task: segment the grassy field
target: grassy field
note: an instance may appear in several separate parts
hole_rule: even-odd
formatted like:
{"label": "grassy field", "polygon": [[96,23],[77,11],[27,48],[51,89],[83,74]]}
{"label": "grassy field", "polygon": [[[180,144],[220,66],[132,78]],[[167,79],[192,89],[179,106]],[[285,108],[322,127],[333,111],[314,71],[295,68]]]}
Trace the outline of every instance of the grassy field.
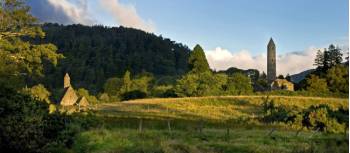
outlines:
{"label": "grassy field", "polygon": [[[348,134],[333,134],[303,129],[301,130],[296,130],[289,126],[277,124],[267,124],[259,121],[263,114],[262,105],[265,97],[261,96],[227,96],[225,97],[177,98],[157,99],[146,99],[112,103],[100,104],[95,106],[95,110],[97,115],[103,123],[99,127],[80,133],[76,138],[73,148],[73,152],[156,152],[199,153],[206,152],[210,153],[237,152],[274,152],[278,153],[289,152],[348,152]],[[348,100],[335,98],[300,97],[272,96],[268,98],[271,99],[278,105],[283,105],[297,110],[301,109],[305,109],[312,105],[326,104],[332,109],[336,110],[340,108],[348,108]]]}

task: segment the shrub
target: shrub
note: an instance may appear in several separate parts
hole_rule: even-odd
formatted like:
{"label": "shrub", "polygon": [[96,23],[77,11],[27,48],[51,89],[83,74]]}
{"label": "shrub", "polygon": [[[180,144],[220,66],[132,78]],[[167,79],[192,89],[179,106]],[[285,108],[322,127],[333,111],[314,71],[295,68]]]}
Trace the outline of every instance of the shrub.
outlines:
{"label": "shrub", "polygon": [[304,116],[303,124],[309,128],[314,129],[318,129],[322,131],[324,131],[332,133],[343,133],[348,125],[347,119],[348,121],[348,111],[344,111],[343,109],[337,110],[334,111],[330,109],[328,105],[321,105],[319,106],[312,106],[307,110],[305,111]]}
{"label": "shrub", "polygon": [[178,97],[174,89],[169,89],[165,91],[162,96],[163,98],[174,97]]}
{"label": "shrub", "polygon": [[263,109],[265,114],[263,118],[264,121],[267,122],[282,122],[286,123],[289,121],[293,121],[295,117],[295,115],[292,115],[292,113],[284,107],[282,106],[275,106],[275,104],[273,100],[269,101],[268,98],[266,98],[263,103]]}
{"label": "shrub", "polygon": [[301,129],[299,128],[304,127],[314,130],[318,130],[327,132],[332,133],[341,133],[345,131],[346,127],[348,127],[348,111],[342,108],[338,110],[333,110],[327,105],[311,106],[307,109],[303,110],[299,110],[296,108],[289,108],[281,106],[276,106],[273,100],[269,101],[267,97],[262,104],[263,110],[265,114],[263,117],[263,121],[268,123],[275,122],[279,123],[288,124],[293,128]]}
{"label": "shrub", "polygon": [[139,90],[132,90],[134,91],[127,92],[123,94],[122,95],[122,100],[125,100],[138,99],[146,98],[147,96],[148,95],[144,92]]}
{"label": "shrub", "polygon": [[94,104],[98,103],[98,99],[94,96],[89,94],[89,91],[83,88],[79,88],[77,92],[77,93],[79,96],[83,96],[90,102],[88,103]]}
{"label": "shrub", "polygon": [[157,97],[165,97],[164,95],[168,90],[172,89],[172,86],[160,85],[161,86],[157,86],[153,87],[152,92],[152,96]]}
{"label": "shrub", "polygon": [[107,93],[103,93],[99,95],[99,100],[103,102],[109,102],[110,100],[110,98]]}

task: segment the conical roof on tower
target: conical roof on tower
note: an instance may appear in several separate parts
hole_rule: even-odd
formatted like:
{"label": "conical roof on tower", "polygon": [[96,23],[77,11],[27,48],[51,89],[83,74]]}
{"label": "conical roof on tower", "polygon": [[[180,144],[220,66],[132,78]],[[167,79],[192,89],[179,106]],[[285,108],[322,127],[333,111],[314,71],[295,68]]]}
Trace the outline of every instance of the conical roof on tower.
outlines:
{"label": "conical roof on tower", "polygon": [[272,36],[269,41],[268,46],[275,45],[274,40],[273,42]]}

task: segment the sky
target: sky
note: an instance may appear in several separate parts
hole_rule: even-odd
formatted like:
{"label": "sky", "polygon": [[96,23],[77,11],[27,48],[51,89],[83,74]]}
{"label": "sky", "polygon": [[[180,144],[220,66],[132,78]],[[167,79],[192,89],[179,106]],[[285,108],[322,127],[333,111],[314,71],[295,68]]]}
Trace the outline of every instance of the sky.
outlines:
{"label": "sky", "polygon": [[253,68],[266,72],[266,46],[270,38],[273,38],[277,47],[277,74],[294,74],[308,69],[313,68],[313,60],[317,50],[325,48],[332,43],[337,45],[344,51],[348,51],[349,33],[349,5],[348,0],[291,0],[287,1],[275,0],[222,0],[218,1],[210,0],[135,0],[29,0],[28,4],[32,7],[32,14],[37,17],[43,22],[55,22],[65,24],[79,23],[86,25],[94,25],[121,26],[132,27],[156,34],[184,44],[192,48],[198,43],[204,48],[210,67],[216,70],[222,70],[233,66],[244,69]]}

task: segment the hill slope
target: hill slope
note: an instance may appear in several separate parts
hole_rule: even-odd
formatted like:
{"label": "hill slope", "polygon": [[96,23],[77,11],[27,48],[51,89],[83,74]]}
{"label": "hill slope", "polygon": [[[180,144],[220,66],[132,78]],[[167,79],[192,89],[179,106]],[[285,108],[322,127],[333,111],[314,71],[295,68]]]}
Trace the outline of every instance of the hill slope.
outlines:
{"label": "hill slope", "polygon": [[[142,99],[123,102],[100,104],[97,109],[99,114],[111,116],[125,116],[136,118],[142,117],[143,118],[162,118],[167,117],[190,120],[199,120],[203,119],[216,122],[222,122],[231,119],[236,119],[242,117],[250,118],[254,116],[258,117],[263,115],[262,104],[266,96],[220,96],[214,97],[202,97],[180,98],[165,98]],[[306,109],[311,106],[315,106],[325,104],[334,109],[343,108],[348,109],[348,103],[347,99],[337,98],[304,97],[296,96],[270,96],[269,98],[274,101],[276,105],[281,105],[295,109]]]}
{"label": "hill slope", "polygon": [[130,70],[132,74],[138,74],[142,72],[150,72],[157,76],[172,75],[181,75],[187,71],[187,61],[190,50],[185,46],[165,38],[136,29],[120,27],[111,27],[96,26],[70,25],[66,26],[55,24],[46,24],[42,27],[46,34],[45,39],[36,41],[54,43],[58,48],[58,52],[63,54],[66,58],[59,62],[58,67],[54,68],[49,66],[46,67],[46,85],[50,88],[60,88],[62,85],[62,79],[65,72],[69,72],[74,86],[86,88],[94,92],[100,91],[104,82],[111,77],[122,76],[126,70]]}
{"label": "hill slope", "polygon": [[291,81],[295,83],[298,83],[304,79],[305,79],[306,76],[315,71],[315,69],[308,69],[310,70],[305,70],[305,71],[295,74],[291,75]]}

